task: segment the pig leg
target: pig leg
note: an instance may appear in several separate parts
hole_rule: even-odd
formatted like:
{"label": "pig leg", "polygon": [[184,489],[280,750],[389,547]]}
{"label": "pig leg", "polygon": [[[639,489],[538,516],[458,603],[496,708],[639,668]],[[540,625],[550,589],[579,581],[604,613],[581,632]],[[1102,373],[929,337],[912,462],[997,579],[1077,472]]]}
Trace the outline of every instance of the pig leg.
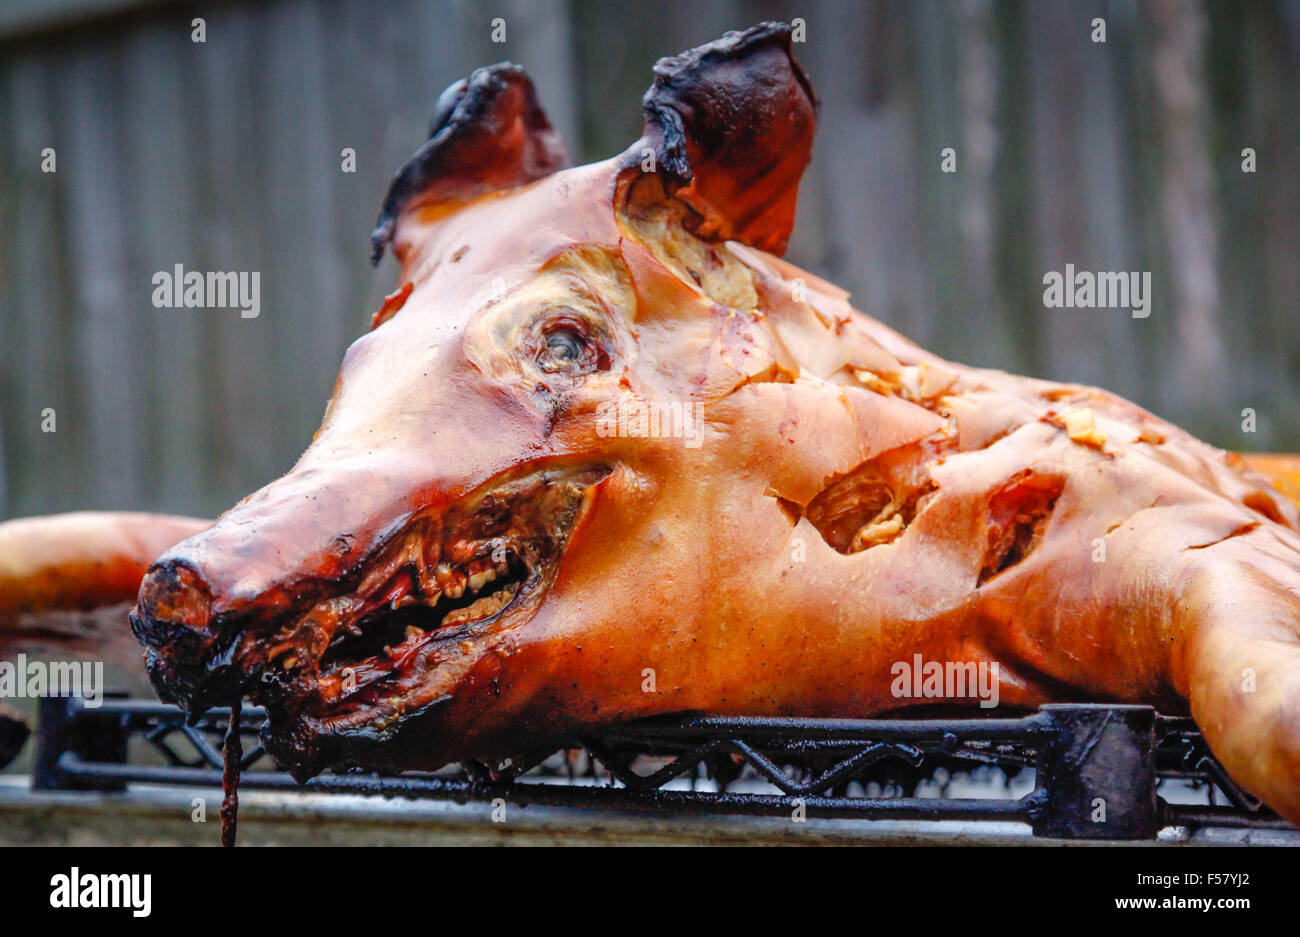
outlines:
{"label": "pig leg", "polygon": [[206,520],[141,513],[81,512],[0,522],[0,658],[11,658],[20,651],[53,655],[91,657],[133,672],[141,670],[141,651],[125,618],[136,597],[141,579],[152,561],[174,544],[210,526]]}
{"label": "pig leg", "polygon": [[1260,528],[1207,548],[1220,554],[1211,561],[1199,565],[1176,610],[1185,640],[1182,662],[1192,714],[1217,758],[1236,782],[1300,827],[1300,663],[1300,550],[1288,535]]}

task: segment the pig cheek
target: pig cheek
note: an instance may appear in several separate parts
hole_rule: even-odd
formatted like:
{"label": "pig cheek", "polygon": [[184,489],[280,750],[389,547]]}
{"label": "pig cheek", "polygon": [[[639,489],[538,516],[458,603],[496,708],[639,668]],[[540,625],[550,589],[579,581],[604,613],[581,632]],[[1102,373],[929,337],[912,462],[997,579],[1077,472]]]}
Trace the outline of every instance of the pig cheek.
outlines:
{"label": "pig cheek", "polygon": [[484,652],[468,670],[458,685],[449,690],[457,704],[457,710],[467,722],[453,730],[460,737],[488,734],[507,726],[498,723],[509,722],[500,718],[500,712],[509,712],[513,707],[501,705],[503,697],[513,696],[517,688],[512,681],[510,664],[517,648],[517,639],[512,635],[503,635],[494,647]]}

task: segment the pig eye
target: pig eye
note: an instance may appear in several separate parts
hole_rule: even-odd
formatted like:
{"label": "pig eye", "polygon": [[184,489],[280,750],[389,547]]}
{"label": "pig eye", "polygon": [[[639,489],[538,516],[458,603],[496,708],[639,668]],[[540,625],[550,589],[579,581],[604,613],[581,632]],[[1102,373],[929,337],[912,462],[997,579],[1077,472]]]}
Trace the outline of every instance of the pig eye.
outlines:
{"label": "pig eye", "polygon": [[549,373],[563,372],[571,374],[585,374],[600,368],[602,358],[599,351],[579,326],[569,322],[561,322],[553,325],[543,333],[541,346],[537,354],[538,363],[542,370]]}
{"label": "pig eye", "polygon": [[570,363],[578,361],[581,356],[584,344],[582,338],[574,331],[567,329],[561,329],[548,334],[546,341],[548,357],[559,363]]}

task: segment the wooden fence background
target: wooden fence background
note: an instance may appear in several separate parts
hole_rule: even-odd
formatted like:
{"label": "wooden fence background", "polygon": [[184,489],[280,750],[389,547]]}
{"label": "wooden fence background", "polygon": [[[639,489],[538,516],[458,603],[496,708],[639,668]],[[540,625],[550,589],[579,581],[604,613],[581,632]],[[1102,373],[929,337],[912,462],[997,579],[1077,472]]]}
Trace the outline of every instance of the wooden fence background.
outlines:
{"label": "wooden fence background", "polygon": [[[476,66],[508,58],[528,67],[579,161],[618,152],[639,134],[639,102],[654,60],[765,18],[804,18],[807,42],[797,49],[823,99],[822,121],[790,258],[853,291],[856,305],[941,353],[968,362],[1105,385],[1229,448],[1300,450],[1300,90],[1300,2],[1090,1],[1086,0],[600,2],[596,0],[157,2],[118,0],[9,0],[0,22],[0,517],[88,507],[213,514],[289,467],[317,425],[344,349],[395,280],[393,261],[371,271],[366,239],[389,176],[421,142],[437,93]],[[188,269],[260,271],[262,315],[246,321],[234,310],[157,310],[150,304],[154,271]],[[1147,320],[1120,310],[1044,309],[1042,276],[1069,263],[1082,270],[1151,271],[1155,293]],[[942,148],[956,149],[958,173],[940,172]],[[340,171],[344,146],[357,151],[357,173]],[[191,42],[192,17],[206,19],[206,43]],[[491,19],[506,19],[506,43],[491,42]],[[1242,172],[1242,148],[1255,148],[1258,172]],[[55,148],[57,172],[41,172],[43,148]],[[1093,18],[1106,19],[1106,43],[1091,41]],[[56,410],[56,433],[41,432],[43,409]],[[1257,432],[1242,432],[1243,408],[1257,412]]]}

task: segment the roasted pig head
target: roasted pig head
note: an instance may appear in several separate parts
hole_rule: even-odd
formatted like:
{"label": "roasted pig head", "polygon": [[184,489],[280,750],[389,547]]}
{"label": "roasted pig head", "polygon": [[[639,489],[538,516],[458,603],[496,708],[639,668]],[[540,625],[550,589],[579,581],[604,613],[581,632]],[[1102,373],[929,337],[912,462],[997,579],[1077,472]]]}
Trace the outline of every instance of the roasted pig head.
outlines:
{"label": "roasted pig head", "polygon": [[302,779],[328,767],[418,768],[532,752],[617,721],[670,712],[862,716],[935,701],[897,692],[897,663],[915,660],[997,665],[997,702],[1016,709],[1059,700],[1141,701],[1193,714],[1234,779],[1295,820],[1300,818],[1300,539],[1295,508],[1238,460],[1106,392],[960,366],[927,353],[849,306],[844,292],[781,261],[814,131],[816,100],[781,24],[765,24],[656,64],[642,138],[615,159],[572,169],[522,70],[506,64],[481,70],[443,94],[429,140],[395,179],[374,236],[376,254],[390,245],[402,266],[401,284],[347,353],[321,429],[296,467],[155,562],[131,619],[159,694],[194,711],[247,694],[270,709],[268,748]]}

